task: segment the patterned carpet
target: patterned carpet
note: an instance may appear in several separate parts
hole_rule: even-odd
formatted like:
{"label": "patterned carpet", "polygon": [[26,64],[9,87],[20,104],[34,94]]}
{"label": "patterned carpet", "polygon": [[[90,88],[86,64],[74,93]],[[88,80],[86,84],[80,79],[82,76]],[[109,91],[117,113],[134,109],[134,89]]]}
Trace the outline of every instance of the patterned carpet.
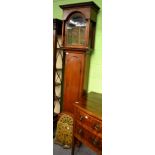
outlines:
{"label": "patterned carpet", "polygon": [[[64,148],[59,145],[55,144],[53,146],[53,155],[71,155],[71,149],[62,149]],[[76,148],[75,147],[75,151],[74,155],[96,155],[96,153],[95,153],[91,150],[83,145],[80,146],[82,147]]]}

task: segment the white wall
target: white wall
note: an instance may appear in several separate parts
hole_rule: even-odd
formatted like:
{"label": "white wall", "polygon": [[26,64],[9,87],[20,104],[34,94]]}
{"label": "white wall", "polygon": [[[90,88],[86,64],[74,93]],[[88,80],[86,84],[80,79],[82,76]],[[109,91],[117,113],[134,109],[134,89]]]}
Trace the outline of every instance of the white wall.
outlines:
{"label": "white wall", "polygon": [[132,0],[129,1],[125,0],[110,1],[104,0],[103,3],[103,124],[104,128],[103,133],[103,147],[104,155],[154,155],[155,151],[154,147],[155,141],[155,125],[154,121],[155,115],[155,43],[155,22],[154,18],[155,12],[155,2],[150,0],[146,1]]}

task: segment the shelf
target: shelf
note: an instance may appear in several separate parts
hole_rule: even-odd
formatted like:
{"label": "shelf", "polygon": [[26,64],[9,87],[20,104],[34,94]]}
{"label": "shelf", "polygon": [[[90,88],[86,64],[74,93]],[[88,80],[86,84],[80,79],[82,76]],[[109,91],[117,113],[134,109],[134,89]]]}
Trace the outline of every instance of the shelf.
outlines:
{"label": "shelf", "polygon": [[56,71],[62,71],[62,68],[56,68]]}
{"label": "shelf", "polygon": [[56,86],[60,86],[62,84],[60,82],[56,82],[55,84]]}
{"label": "shelf", "polygon": [[61,96],[55,96],[55,100],[60,100],[61,98]]}
{"label": "shelf", "polygon": [[[64,55],[65,57],[64,52],[62,45],[62,21],[57,19],[53,19],[53,32],[54,30],[53,37],[53,55],[53,83],[53,105],[55,108],[53,110],[54,116],[56,115],[58,115],[54,113],[56,112],[58,113],[61,112],[62,106],[61,108],[62,97],[63,99],[62,95],[63,75],[63,71]],[[54,119],[53,120],[54,122]]]}
{"label": "shelf", "polygon": [[58,47],[57,50],[63,50],[63,47]]}

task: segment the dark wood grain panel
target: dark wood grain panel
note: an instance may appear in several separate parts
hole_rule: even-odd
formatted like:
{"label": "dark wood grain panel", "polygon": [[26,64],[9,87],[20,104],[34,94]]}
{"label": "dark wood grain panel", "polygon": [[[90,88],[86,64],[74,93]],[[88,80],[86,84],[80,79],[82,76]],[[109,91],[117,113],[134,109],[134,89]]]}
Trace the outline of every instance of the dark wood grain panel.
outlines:
{"label": "dark wood grain panel", "polygon": [[[102,112],[102,108],[101,110],[102,104],[102,94],[91,92],[86,96],[80,99],[80,102],[76,102],[74,105],[74,129],[73,140],[77,139],[78,140],[88,146],[92,149],[99,154],[102,154],[102,117],[96,116],[96,113],[98,113],[100,108],[100,112]],[[75,150],[74,149],[74,143],[73,141],[73,146],[72,150]],[[73,152],[75,151],[71,151]]]}
{"label": "dark wood grain panel", "polygon": [[66,55],[65,68],[64,85],[64,102],[63,107],[64,111],[68,111],[73,113],[73,108],[72,104],[77,101],[79,101],[80,98],[82,94],[82,90],[81,89],[83,81],[83,76],[84,60],[84,56],[83,54],[75,53],[69,53],[69,51]]}
{"label": "dark wood grain panel", "polygon": [[99,134],[101,138],[102,134],[102,121],[90,115],[86,112],[85,112],[82,110],[76,107],[74,110],[75,118],[76,121],[80,124],[86,128],[87,128],[93,131],[94,134]]}
{"label": "dark wood grain panel", "polygon": [[95,151],[99,153],[103,152],[102,151],[102,139],[98,136],[94,134],[77,123],[75,127],[75,130],[74,135],[78,140],[83,141],[81,142],[87,145]]}

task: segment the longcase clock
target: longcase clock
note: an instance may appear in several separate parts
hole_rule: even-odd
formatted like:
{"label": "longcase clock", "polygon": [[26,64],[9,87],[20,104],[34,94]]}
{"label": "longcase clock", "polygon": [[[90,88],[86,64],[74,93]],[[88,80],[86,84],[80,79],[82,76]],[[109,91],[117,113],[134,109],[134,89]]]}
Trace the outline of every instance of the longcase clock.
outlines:
{"label": "longcase clock", "polygon": [[94,47],[95,33],[97,14],[99,10],[99,7],[93,2],[88,2],[84,3],[79,3],[75,4],[63,5],[59,6],[63,9],[62,38],[62,44],[65,55],[64,77],[63,101],[63,111],[69,112],[73,113],[73,105],[76,101],[77,103],[81,97],[87,93],[88,81],[89,74],[90,54]]}

